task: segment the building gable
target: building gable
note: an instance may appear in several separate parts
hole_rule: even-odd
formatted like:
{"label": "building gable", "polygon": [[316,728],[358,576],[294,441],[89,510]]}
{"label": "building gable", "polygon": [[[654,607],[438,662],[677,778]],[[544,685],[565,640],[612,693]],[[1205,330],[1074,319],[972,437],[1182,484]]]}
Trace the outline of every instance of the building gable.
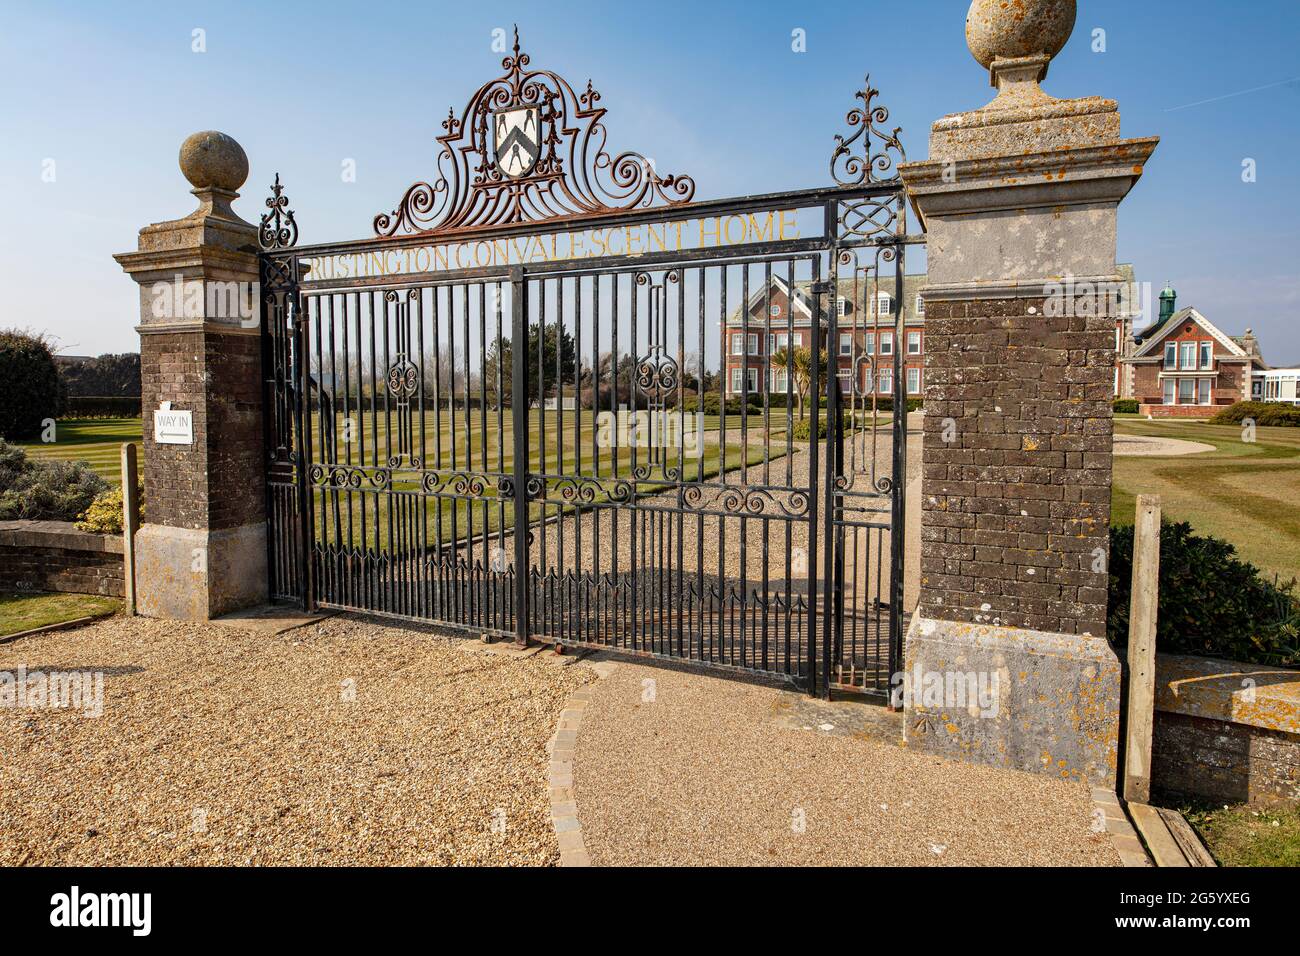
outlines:
{"label": "building gable", "polygon": [[1198,328],[1207,336],[1211,338],[1230,356],[1240,358],[1247,358],[1247,353],[1194,308],[1189,306],[1173,314],[1161,329],[1152,330],[1156,333],[1145,339],[1134,354],[1134,358],[1146,358],[1159,356],[1162,351],[1162,342],[1183,330],[1189,322]]}

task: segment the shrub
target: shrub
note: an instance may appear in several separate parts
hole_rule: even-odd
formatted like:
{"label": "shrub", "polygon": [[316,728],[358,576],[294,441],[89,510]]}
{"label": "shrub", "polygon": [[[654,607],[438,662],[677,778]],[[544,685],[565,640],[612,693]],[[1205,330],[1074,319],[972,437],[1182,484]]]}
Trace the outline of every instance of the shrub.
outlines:
{"label": "shrub", "polygon": [[[1265,665],[1300,666],[1300,599],[1295,582],[1268,582],[1254,566],[1235,557],[1234,545],[1213,537],[1194,535],[1189,523],[1162,523],[1156,648],[1162,652],[1203,655]],[[1110,585],[1107,633],[1112,645],[1125,646],[1128,636],[1134,527],[1112,527],[1110,549]]]}
{"label": "shrub", "polygon": [[1139,410],[1139,404],[1136,399],[1128,398],[1118,398],[1113,400],[1113,412],[1117,414],[1136,414]]}
{"label": "shrub", "polygon": [[[809,416],[795,423],[791,434],[793,439],[797,441],[809,441],[812,428],[812,418],[810,414]],[[821,414],[818,421],[818,440],[827,438],[829,431],[829,417]],[[852,415],[848,413],[842,414],[843,427],[846,432],[852,427]]]}
{"label": "shrub", "polygon": [[[88,532],[108,534],[122,534],[124,527],[124,499],[122,486],[118,486],[99,494],[80,516],[76,524],[79,529]],[[141,519],[144,513],[141,490],[141,502],[139,508]]]}
{"label": "shrub", "polygon": [[108,482],[94,472],[86,462],[76,461],[33,460],[20,448],[0,440],[0,520],[30,519],[73,521],[91,504],[97,495],[109,488]]}
{"label": "shrub", "polygon": [[[874,404],[875,410],[879,412],[892,412],[894,408],[894,396],[876,396]],[[919,397],[907,397],[906,406],[908,413],[923,408],[923,399]],[[872,395],[858,397],[858,408],[870,411],[873,406]],[[843,404],[847,406],[850,399],[846,396],[843,400]]]}
{"label": "shrub", "polygon": [[1253,419],[1257,426],[1279,426],[1300,427],[1300,408],[1277,402],[1239,402],[1220,411],[1209,421],[1213,424],[1239,424],[1246,418]]}
{"label": "shrub", "polygon": [[12,440],[34,437],[39,433],[44,419],[57,417],[62,413],[64,390],[49,342],[45,337],[14,329],[0,330],[0,437]]}
{"label": "shrub", "polygon": [[141,398],[137,396],[73,396],[67,396],[64,413],[65,417],[76,419],[101,418],[136,418],[141,416]]}

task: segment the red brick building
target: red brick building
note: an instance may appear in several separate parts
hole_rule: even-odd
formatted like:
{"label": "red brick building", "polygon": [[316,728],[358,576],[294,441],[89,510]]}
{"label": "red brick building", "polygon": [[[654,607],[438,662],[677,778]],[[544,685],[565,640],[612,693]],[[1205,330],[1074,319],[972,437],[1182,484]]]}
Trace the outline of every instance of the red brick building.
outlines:
{"label": "red brick building", "polygon": [[1160,417],[1206,418],[1214,415],[1218,408],[1250,399],[1253,373],[1267,368],[1252,331],[1236,338],[1225,334],[1193,307],[1175,310],[1176,294],[1171,287],[1161,292],[1161,316],[1154,325],[1138,334],[1131,354],[1120,359],[1120,378],[1125,396],[1138,399],[1140,413]]}
{"label": "red brick building", "polygon": [[[895,301],[893,278],[874,286],[860,283],[855,296],[852,282],[841,281],[836,304],[839,330],[836,342],[825,344],[838,357],[840,388],[847,395],[856,387],[860,396],[892,396],[899,390],[912,397],[921,397],[924,387],[924,303],[918,293],[927,280],[924,274],[904,276],[902,302]],[[764,389],[783,396],[787,391],[786,370],[771,365],[769,357],[788,346],[792,349],[812,347],[812,310],[808,282],[796,282],[792,296],[785,280],[773,275],[770,290],[760,285],[747,302],[748,322],[740,309],[732,313],[722,331],[724,389],[727,397],[739,397],[744,393],[761,395]],[[893,382],[895,350],[903,354],[902,383]],[[895,324],[897,309],[903,309],[904,329],[901,340],[896,341]],[[821,323],[824,341],[830,323],[824,315]],[[793,395],[798,386],[790,382],[789,389]]]}

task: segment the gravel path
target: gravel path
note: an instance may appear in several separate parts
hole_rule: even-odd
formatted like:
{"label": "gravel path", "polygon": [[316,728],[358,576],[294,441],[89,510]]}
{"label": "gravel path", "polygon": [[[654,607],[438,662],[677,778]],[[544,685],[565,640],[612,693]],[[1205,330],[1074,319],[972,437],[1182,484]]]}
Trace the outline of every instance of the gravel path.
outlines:
{"label": "gravel path", "polygon": [[1155,436],[1144,436],[1115,433],[1114,438],[1113,453],[1117,456],[1179,456],[1215,450],[1215,446],[1210,444],[1180,439]]}
{"label": "gravel path", "polygon": [[595,865],[758,865],[787,864],[896,865],[1119,865],[1119,858],[1107,834],[1092,831],[1093,805],[1086,785],[915,754],[896,744],[902,727],[880,708],[859,704],[825,704],[802,695],[667,667],[620,662],[610,676],[594,685],[578,734],[574,766],[575,797],[586,847]]}
{"label": "gravel path", "polygon": [[93,719],[66,710],[0,708],[0,864],[551,864],[558,861],[558,844],[549,819],[546,746],[568,694],[594,678],[588,668],[466,652],[466,641],[355,618],[335,618],[271,638],[223,625],[118,618],[88,627],[0,645],[0,670],[103,670],[103,715]]}

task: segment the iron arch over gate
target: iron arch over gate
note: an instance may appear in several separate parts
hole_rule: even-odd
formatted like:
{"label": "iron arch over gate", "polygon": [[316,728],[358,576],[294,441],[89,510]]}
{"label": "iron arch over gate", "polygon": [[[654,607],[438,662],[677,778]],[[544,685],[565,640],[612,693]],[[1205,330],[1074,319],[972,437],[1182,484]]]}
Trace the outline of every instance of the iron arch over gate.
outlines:
{"label": "iron arch over gate", "polygon": [[908,234],[905,196],[895,168],[904,153],[868,80],[831,155],[832,187],[698,202],[690,177],[662,174],[638,152],[610,152],[597,90],[576,91],[558,74],[532,68],[517,36],[502,72],[443,122],[437,179],[412,185],[393,211],[375,216],[372,239],[304,246],[277,175],[261,227],[271,594],[303,605],[360,610],[513,638],[609,648],[785,676],[814,693],[838,686],[884,694],[901,658],[906,417],[883,399],[902,394],[904,249],[922,238]]}

